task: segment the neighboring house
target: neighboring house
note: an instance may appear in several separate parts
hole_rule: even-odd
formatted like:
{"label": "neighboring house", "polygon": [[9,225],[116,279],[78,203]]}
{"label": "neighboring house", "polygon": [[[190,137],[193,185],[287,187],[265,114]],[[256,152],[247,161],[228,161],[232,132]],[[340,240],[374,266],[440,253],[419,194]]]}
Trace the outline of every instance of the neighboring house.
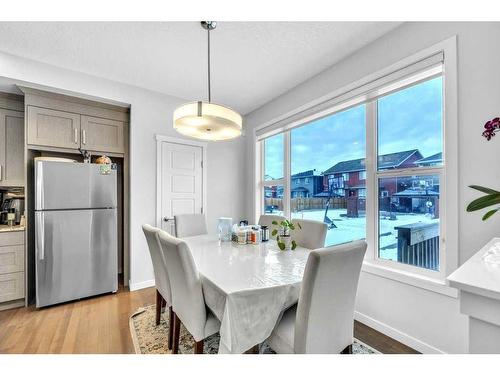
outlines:
{"label": "neighboring house", "polygon": [[[323,172],[323,192],[328,192],[331,187],[334,196],[351,197],[366,197],[366,175],[365,158],[357,159],[339,162],[332,167]],[[417,149],[413,149],[379,156],[378,161],[379,168],[382,170],[402,168],[415,166],[415,162],[424,158]],[[388,179],[388,181],[383,183],[380,190],[382,195],[391,195],[397,192],[396,183]]]}
{"label": "neighboring house", "polygon": [[295,174],[291,176],[291,198],[305,198],[312,197],[319,193],[323,190],[323,176],[315,169]]}
{"label": "neighboring house", "polygon": [[426,167],[438,166],[442,164],[442,152],[440,152],[425,158],[416,161],[415,164],[419,166]]}

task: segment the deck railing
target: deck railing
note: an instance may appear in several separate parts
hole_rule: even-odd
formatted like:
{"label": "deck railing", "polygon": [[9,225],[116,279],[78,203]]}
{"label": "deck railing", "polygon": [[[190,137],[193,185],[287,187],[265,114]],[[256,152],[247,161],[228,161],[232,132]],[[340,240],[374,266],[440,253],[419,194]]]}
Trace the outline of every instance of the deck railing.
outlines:
{"label": "deck railing", "polygon": [[418,223],[399,226],[394,228],[398,231],[397,254],[398,262],[416,266],[432,270],[439,270],[439,222],[433,223]]}

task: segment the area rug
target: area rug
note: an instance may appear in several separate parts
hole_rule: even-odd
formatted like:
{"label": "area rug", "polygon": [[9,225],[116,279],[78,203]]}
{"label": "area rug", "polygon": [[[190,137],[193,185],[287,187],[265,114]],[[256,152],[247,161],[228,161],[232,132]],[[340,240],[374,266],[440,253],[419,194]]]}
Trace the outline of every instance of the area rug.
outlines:
{"label": "area rug", "polygon": [[[162,313],[160,325],[156,326],[155,321],[155,306],[151,305],[138,309],[130,318],[129,325],[136,354],[169,354],[172,352],[167,349],[167,341],[169,326],[168,314]],[[179,353],[184,354],[193,354],[194,340],[187,330],[181,324],[181,329],[179,347]],[[217,333],[204,340],[204,354],[217,354],[219,345],[219,334]],[[354,339],[353,350],[353,354],[379,354],[379,352],[359,340]],[[259,354],[276,354],[265,342],[259,346]]]}

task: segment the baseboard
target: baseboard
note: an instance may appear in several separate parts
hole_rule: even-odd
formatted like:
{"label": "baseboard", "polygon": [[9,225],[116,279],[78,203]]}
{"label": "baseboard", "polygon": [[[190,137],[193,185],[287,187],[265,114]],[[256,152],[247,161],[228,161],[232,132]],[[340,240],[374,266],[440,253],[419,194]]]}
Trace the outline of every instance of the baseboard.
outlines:
{"label": "baseboard", "polygon": [[358,321],[390,337],[422,353],[427,354],[445,354],[447,353],[437,348],[411,336],[407,334],[389,326],[386,324],[379,321],[359,312],[355,311],[354,317]]}
{"label": "baseboard", "polygon": [[130,280],[129,283],[129,287],[130,291],[133,291],[146,288],[155,286],[155,280],[153,279],[149,280],[135,283]]}

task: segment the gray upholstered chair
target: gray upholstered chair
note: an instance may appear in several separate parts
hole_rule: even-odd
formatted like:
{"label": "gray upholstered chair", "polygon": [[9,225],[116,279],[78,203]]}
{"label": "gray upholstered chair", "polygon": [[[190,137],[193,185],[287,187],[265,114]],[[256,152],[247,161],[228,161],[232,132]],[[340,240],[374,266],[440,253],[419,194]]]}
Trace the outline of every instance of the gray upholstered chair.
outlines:
{"label": "gray upholstered chair", "polygon": [[309,249],[317,249],[321,248],[325,246],[325,241],[328,228],[326,224],[322,222],[314,220],[298,219],[292,219],[292,223],[297,227],[297,223],[300,224],[301,229],[297,228],[292,232],[292,238],[296,241],[297,245]]}
{"label": "gray upholstered chair", "polygon": [[180,326],[181,322],[194,338],[195,342],[195,354],[203,354],[203,343],[204,339],[219,331],[220,323],[213,313],[206,307],[201,280],[193,257],[191,251],[185,242],[162,231],[159,235],[159,239],[166,258],[166,262],[171,284],[172,297],[174,316],[174,335],[172,351],[175,355],[178,351],[179,344]]}
{"label": "gray upholstered chair", "polygon": [[207,227],[206,222],[205,215],[201,214],[183,214],[181,215],[175,215],[175,219],[176,237],[180,238],[199,235],[207,234]]}
{"label": "gray upholstered chair", "polygon": [[297,305],[287,310],[267,341],[270,346],[278,353],[352,353],[354,314],[355,300],[360,272],[367,245],[365,241],[358,241],[350,243],[310,251],[305,270],[299,300]]}
{"label": "gray upholstered chair", "polygon": [[264,214],[266,215],[261,215],[259,219],[258,224],[262,226],[263,225],[267,226],[271,230],[273,226],[272,222],[275,221],[277,221],[279,223],[284,220],[286,220],[287,219],[283,216],[279,215],[274,215],[268,214],[270,215]]}
{"label": "gray upholstered chair", "polygon": [[169,314],[169,332],[167,346],[171,348],[173,337],[173,319],[172,300],[170,282],[168,276],[167,267],[163,251],[159,241],[158,234],[161,230],[145,223],[142,228],[146,238],[152,261],[155,278],[156,294],[156,325],[160,324],[161,310],[164,305],[168,306]]}

